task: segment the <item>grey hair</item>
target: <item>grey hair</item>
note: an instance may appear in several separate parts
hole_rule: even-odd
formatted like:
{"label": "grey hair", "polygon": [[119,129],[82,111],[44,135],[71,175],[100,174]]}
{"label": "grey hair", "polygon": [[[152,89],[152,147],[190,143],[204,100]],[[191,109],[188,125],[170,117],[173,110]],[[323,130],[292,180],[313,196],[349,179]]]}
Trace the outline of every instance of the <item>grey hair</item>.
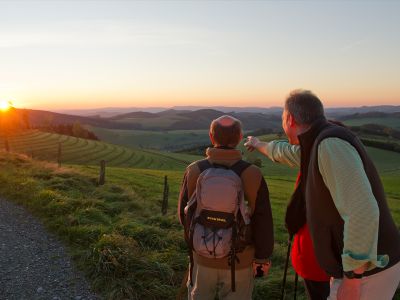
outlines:
{"label": "grey hair", "polygon": [[285,108],[294,118],[297,123],[303,125],[309,125],[319,118],[324,117],[324,110],[323,105],[320,99],[309,90],[304,90],[298,89],[291,92],[287,98],[285,102]]}

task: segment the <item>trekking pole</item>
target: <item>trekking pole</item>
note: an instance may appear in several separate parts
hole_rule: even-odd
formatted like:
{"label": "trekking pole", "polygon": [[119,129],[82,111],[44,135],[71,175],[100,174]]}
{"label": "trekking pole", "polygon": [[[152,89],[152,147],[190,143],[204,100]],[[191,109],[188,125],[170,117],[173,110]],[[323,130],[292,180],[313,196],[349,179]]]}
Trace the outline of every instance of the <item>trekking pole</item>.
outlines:
{"label": "trekking pole", "polygon": [[288,245],[286,259],[284,273],[282,285],[281,292],[281,298],[279,299],[283,300],[285,297],[285,289],[287,273],[289,261],[292,238],[292,235],[290,235],[288,241]]}
{"label": "trekking pole", "polygon": [[297,291],[298,279],[298,275],[296,271],[295,276],[294,291],[294,300],[298,299],[297,298]]}

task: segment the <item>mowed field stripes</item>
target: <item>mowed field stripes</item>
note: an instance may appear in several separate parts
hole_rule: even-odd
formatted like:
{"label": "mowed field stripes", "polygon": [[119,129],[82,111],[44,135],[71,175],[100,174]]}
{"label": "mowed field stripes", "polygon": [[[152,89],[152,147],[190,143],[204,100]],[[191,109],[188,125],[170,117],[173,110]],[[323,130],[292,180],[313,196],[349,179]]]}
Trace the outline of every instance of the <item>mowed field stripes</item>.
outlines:
{"label": "mowed field stripes", "polygon": [[[184,155],[184,158],[171,154],[153,151],[138,149],[133,149],[100,141],[90,140],[53,133],[44,132],[37,130],[26,130],[16,133],[8,138],[9,146],[11,152],[22,153],[37,159],[55,162],[57,159],[59,144],[61,144],[61,163],[68,164],[97,165],[101,160],[105,160],[108,166],[123,167],[130,167],[148,169],[183,170],[185,166],[199,157]],[[0,136],[0,148],[4,147],[4,138]]]}

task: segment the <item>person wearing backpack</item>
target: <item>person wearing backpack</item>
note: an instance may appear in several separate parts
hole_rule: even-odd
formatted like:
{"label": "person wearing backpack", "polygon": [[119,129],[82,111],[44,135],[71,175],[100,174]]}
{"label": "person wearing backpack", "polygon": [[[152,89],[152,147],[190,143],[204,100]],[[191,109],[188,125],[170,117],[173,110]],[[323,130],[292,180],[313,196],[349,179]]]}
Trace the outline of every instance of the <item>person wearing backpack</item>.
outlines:
{"label": "person wearing backpack", "polygon": [[188,299],[214,300],[217,294],[220,299],[238,299],[242,300],[251,299],[255,276],[267,275],[274,242],[272,216],[268,187],[259,168],[242,160],[241,151],[235,148],[243,138],[241,122],[232,116],[224,115],[212,121],[209,134],[213,147],[208,148],[206,152],[207,158],[190,164],[186,169],[183,180],[178,201],[178,213],[180,222],[184,226],[185,238],[189,249],[190,263],[188,281]]}

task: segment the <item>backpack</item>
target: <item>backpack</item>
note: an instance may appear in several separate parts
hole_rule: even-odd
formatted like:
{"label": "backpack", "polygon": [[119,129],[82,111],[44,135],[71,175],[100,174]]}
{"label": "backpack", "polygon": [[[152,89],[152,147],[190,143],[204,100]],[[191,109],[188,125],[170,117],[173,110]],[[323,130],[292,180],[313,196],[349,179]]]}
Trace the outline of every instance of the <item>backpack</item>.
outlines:
{"label": "backpack", "polygon": [[228,257],[229,264],[231,268],[232,282],[232,291],[235,291],[235,263],[237,259],[236,253],[242,251],[247,245],[251,243],[250,228],[250,217],[244,199],[244,193],[242,185],[241,174],[250,164],[242,160],[239,161],[230,167],[211,163],[207,159],[199,162],[198,165],[201,173],[197,180],[196,189],[185,208],[185,235],[191,257],[191,268],[193,264],[192,250],[201,256],[212,259]]}

